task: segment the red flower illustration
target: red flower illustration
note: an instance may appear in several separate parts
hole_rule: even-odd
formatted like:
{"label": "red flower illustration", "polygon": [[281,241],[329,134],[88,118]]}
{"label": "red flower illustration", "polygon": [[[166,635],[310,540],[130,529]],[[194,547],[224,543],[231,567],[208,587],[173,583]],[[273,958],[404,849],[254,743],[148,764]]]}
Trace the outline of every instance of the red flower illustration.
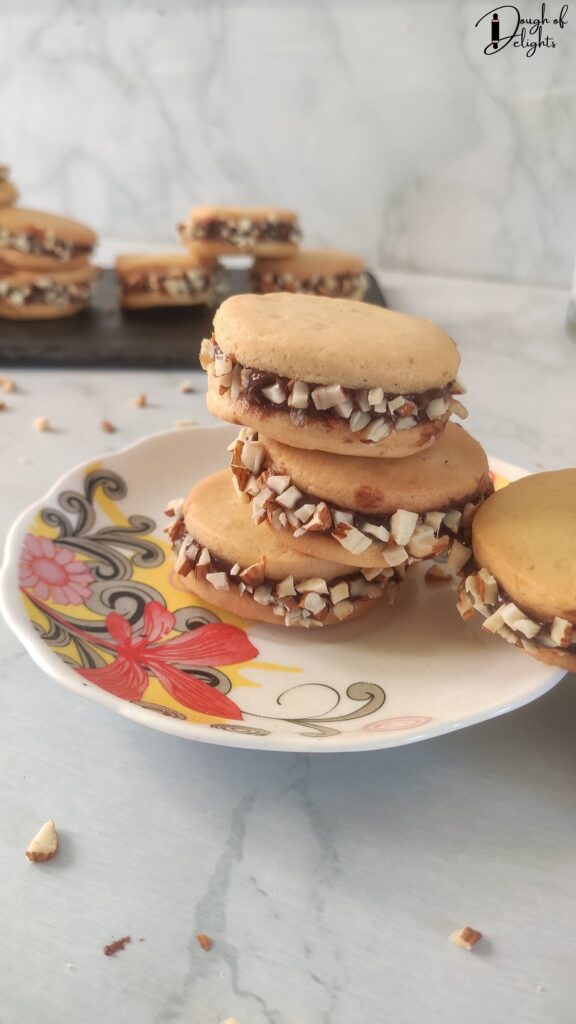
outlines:
{"label": "red flower illustration", "polygon": [[90,585],[94,580],[94,575],[84,561],[75,558],[74,553],[67,548],[58,546],[49,538],[26,534],[19,562],[19,581],[21,586],[44,600],[51,598],[59,605],[81,605],[90,595]]}
{"label": "red flower illustration", "polygon": [[116,652],[115,661],[102,668],[77,670],[83,677],[122,699],[133,701],[142,699],[148,683],[148,672],[155,677],[175,700],[187,707],[203,714],[229,719],[242,719],[242,712],[230,698],[201,680],[176,666],[187,662],[195,666],[211,666],[242,663],[259,654],[242,629],[221,623],[208,624],[167,640],[162,640],[175,626],[175,616],[158,602],[152,601],[145,606],[142,633],[132,636],[132,626],[115,611],[106,616],[106,626],[114,642],[90,639],[99,645]]}

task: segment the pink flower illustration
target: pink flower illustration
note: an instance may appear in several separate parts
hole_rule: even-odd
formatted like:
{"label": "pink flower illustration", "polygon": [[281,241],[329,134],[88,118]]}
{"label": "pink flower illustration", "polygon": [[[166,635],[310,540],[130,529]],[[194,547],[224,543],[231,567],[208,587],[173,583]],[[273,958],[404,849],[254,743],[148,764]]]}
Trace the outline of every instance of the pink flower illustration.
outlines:
{"label": "pink flower illustration", "polygon": [[25,538],[19,561],[19,582],[21,587],[29,591],[42,600],[52,599],[59,605],[81,605],[91,595],[90,584],[95,580],[92,571],[66,547],[60,547],[47,537],[39,537],[29,533]]}

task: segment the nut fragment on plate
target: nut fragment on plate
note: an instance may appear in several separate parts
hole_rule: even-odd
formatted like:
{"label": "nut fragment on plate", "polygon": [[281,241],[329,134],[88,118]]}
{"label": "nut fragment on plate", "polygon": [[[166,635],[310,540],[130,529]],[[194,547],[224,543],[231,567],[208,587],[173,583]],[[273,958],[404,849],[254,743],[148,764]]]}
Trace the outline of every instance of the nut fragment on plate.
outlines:
{"label": "nut fragment on plate", "polygon": [[26,857],[32,862],[43,862],[53,858],[56,854],[58,850],[58,837],[54,821],[50,818],[41,828],[32,840],[26,852]]}
{"label": "nut fragment on plate", "polygon": [[34,428],[39,432],[47,432],[51,430],[51,425],[49,420],[45,417],[38,417],[34,419],[33,424]]}
{"label": "nut fragment on plate", "polygon": [[2,401],[0,401],[0,411],[6,411],[8,408],[8,406],[6,402]]}
{"label": "nut fragment on plate", "polygon": [[147,396],[143,393],[135,397],[132,401],[132,405],[138,408],[142,408],[147,406]]}
{"label": "nut fragment on plate", "polygon": [[117,428],[108,420],[103,420],[101,423],[101,428],[103,432],[108,433],[115,433]]}
{"label": "nut fragment on plate", "polygon": [[461,929],[454,931],[450,936],[450,941],[461,948],[469,951],[479,942],[483,935],[478,931],[468,926]]}
{"label": "nut fragment on plate", "polygon": [[16,384],[10,377],[0,376],[0,389],[5,392],[8,393],[14,392],[16,389]]}
{"label": "nut fragment on plate", "polygon": [[184,379],[179,385],[178,390],[182,393],[193,393],[194,389],[190,381]]}
{"label": "nut fragment on plate", "polygon": [[203,933],[196,934],[196,937],[198,942],[204,951],[209,951],[213,944],[213,940],[207,935]]}

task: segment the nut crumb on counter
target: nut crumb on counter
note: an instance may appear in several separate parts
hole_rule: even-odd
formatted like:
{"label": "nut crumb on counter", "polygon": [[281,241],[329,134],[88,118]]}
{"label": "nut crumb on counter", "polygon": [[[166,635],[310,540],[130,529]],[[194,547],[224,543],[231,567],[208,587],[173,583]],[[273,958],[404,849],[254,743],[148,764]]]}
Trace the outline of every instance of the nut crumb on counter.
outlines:
{"label": "nut crumb on counter", "polygon": [[116,426],[107,420],[102,420],[101,424],[101,428],[103,432],[108,433],[115,433],[117,429]]}
{"label": "nut crumb on counter", "polygon": [[130,936],[126,936],[114,941],[103,948],[104,954],[109,957],[115,955],[119,951],[124,949],[127,944],[131,943],[132,940]]}
{"label": "nut crumb on counter", "polygon": [[30,862],[44,862],[53,858],[58,851],[59,843],[55,823],[52,819],[49,819],[40,829],[34,837],[26,850],[26,856]]}
{"label": "nut crumb on counter", "polygon": [[136,397],[132,400],[132,404],[134,407],[141,408],[146,407],[148,403],[146,394],[142,393]]}
{"label": "nut crumb on counter", "polygon": [[50,421],[45,417],[36,417],[33,422],[33,425],[36,431],[41,432],[48,432],[52,429]]}
{"label": "nut crumb on counter", "polygon": [[196,934],[196,937],[198,942],[204,951],[209,951],[213,944],[213,940],[207,935],[203,933]]}
{"label": "nut crumb on counter", "polygon": [[451,942],[463,949],[470,950],[479,942],[482,937],[482,933],[468,926],[451,933],[450,938],[449,936]]}

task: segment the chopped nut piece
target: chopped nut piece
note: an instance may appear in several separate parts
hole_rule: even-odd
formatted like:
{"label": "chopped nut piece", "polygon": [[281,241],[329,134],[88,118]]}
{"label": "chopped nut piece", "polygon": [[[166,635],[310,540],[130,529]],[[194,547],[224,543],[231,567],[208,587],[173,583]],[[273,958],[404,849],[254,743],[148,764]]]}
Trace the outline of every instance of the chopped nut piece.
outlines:
{"label": "chopped nut piece", "polygon": [[51,425],[49,420],[45,417],[37,417],[33,422],[34,428],[39,432],[49,432],[51,429]]}
{"label": "chopped nut piece", "polygon": [[344,522],[340,522],[331,533],[331,536],[339,542],[345,549],[354,554],[362,553],[373,543],[371,538],[367,537],[355,527]]}
{"label": "chopped nut piece", "polygon": [[8,408],[8,406],[6,402],[2,401],[0,401],[0,411],[6,411]]}
{"label": "chopped nut piece", "polygon": [[101,428],[103,432],[108,433],[115,433],[117,428],[108,420],[103,420],[101,423]]}
{"label": "chopped nut piece", "polygon": [[390,522],[391,533],[395,542],[400,545],[406,545],[414,533],[418,520],[418,513],[400,509],[392,515]]}
{"label": "chopped nut piece", "polygon": [[469,548],[462,544],[458,540],[454,540],[447,559],[446,568],[452,573],[457,574],[465,567],[471,556],[471,552]]}
{"label": "chopped nut piece", "polygon": [[130,936],[125,936],[122,938],[114,941],[110,944],[105,946],[103,951],[106,956],[113,956],[119,951],[124,949],[126,945],[132,941]]}
{"label": "chopped nut piece", "polygon": [[242,581],[247,585],[253,587],[260,585],[264,582],[266,563],[264,558],[260,563],[255,563],[248,567],[239,574]]}
{"label": "chopped nut piece", "polygon": [[11,393],[16,391],[16,384],[10,377],[0,376],[0,389],[6,393]]}
{"label": "chopped nut piece", "polygon": [[560,647],[567,647],[573,642],[574,632],[574,625],[569,621],[560,617],[555,617],[550,633],[552,641]]}
{"label": "chopped nut piece", "polygon": [[209,951],[213,944],[213,940],[207,935],[203,933],[199,933],[196,937],[198,942],[204,951]]}
{"label": "chopped nut piece", "polygon": [[466,927],[462,929],[454,931],[450,936],[450,941],[454,944],[466,950],[471,950],[483,936],[479,931],[469,927]]}
{"label": "chopped nut piece", "polygon": [[182,393],[193,393],[194,389],[192,385],[189,380],[183,380],[179,385],[178,390]]}
{"label": "chopped nut piece", "polygon": [[132,400],[132,405],[138,408],[142,408],[147,406],[147,397],[145,394],[141,394]]}
{"label": "chopped nut piece", "polygon": [[26,857],[33,862],[43,862],[53,858],[56,854],[58,850],[58,837],[54,821],[50,818],[41,828],[32,840],[26,852]]}
{"label": "chopped nut piece", "polygon": [[459,592],[457,602],[457,608],[463,620],[466,621],[474,617],[474,608],[473,603],[469,595],[466,591],[463,586],[462,586]]}

